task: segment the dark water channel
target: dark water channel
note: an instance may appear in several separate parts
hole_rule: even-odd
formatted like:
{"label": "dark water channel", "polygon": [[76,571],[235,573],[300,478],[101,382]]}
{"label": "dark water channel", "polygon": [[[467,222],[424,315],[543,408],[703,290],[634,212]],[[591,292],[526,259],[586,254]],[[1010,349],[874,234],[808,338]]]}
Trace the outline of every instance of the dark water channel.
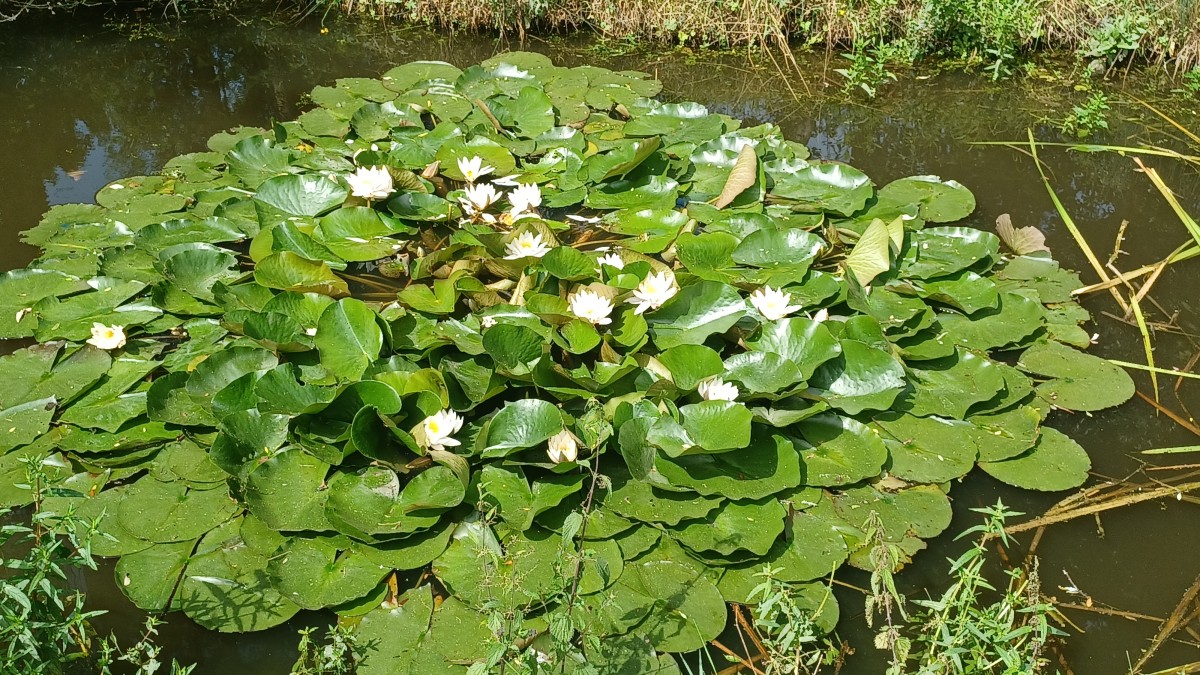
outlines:
{"label": "dark water channel", "polygon": [[[0,25],[0,269],[24,266],[35,251],[18,243],[17,232],[32,227],[50,204],[91,201],[96,189],[119,177],[153,172],[176,154],[200,150],[212,132],[238,125],[259,125],[296,116],[304,92],[341,76],[377,76],[392,65],[413,60],[444,60],[463,66],[519,45],[470,36],[387,30],[379,24],[333,25],[325,36],[316,23],[193,21],[183,26],[143,24],[151,36],[135,39],[93,17]],[[803,61],[804,78],[754,66],[746,55],[609,55],[580,43],[535,41],[524,48],[546,52],[568,66],[585,63],[650,71],[665,82],[664,98],[700,101],[711,109],[750,121],[778,123],[789,137],[807,143],[815,157],[848,161],[867,172],[879,185],[910,174],[938,174],[971,187],[980,204],[971,224],[990,228],[997,215],[1009,212],[1015,225],[1038,225],[1062,264],[1082,271],[1088,265],[1055,212],[1030,158],[1009,148],[972,146],[970,141],[1021,139],[1029,126],[1042,140],[1062,140],[1048,119],[1063,116],[1082,97],[1065,84],[1033,78],[994,85],[986,78],[957,74],[902,78],[871,102],[850,102],[822,94],[822,74],[829,66],[821,54]],[[1190,502],[1169,500],[1109,511],[1099,521],[1083,519],[1050,528],[1037,547],[1045,590],[1065,601],[1066,574],[1099,604],[1160,617],[1167,616],[1200,570],[1200,520]],[[1129,269],[1159,260],[1189,237],[1173,213],[1130,158],[1109,154],[1083,154],[1047,149],[1042,154],[1060,196],[1102,259],[1107,257],[1122,219],[1130,221],[1120,267]],[[1123,478],[1140,467],[1139,450],[1196,444],[1196,438],[1137,398],[1121,408],[1092,416],[1055,414],[1050,423],[1076,437],[1092,455],[1096,476]],[[198,664],[197,673],[286,673],[294,657],[297,628],[328,621],[310,612],[277,629],[254,635],[222,636],[201,630],[182,616],[170,617],[162,633],[167,655]],[[1062,657],[1075,674],[1124,674],[1158,628],[1157,623],[1065,610],[1082,633],[1072,628]],[[1144,82],[1112,86],[1111,130],[1097,140],[1122,144],[1153,143],[1184,149],[1166,124],[1143,113],[1127,96],[1156,96]],[[970,509],[997,501],[1035,515],[1062,497],[1008,489],[978,472],[952,489],[956,515],[951,534],[977,522]],[[1167,269],[1152,294],[1186,332],[1200,335],[1200,259]],[[1138,330],[1100,314],[1119,311],[1109,296],[1097,293],[1086,304],[1099,321],[1088,330],[1100,333],[1096,354],[1143,362]],[[114,585],[110,567],[80,580],[95,607],[109,609],[99,628],[132,637],[142,618]],[[842,673],[882,673],[883,663],[863,625],[860,594],[845,591],[841,632],[857,650]],[[946,559],[966,546],[945,535],[900,576],[905,590],[916,595],[945,585]],[[1200,216],[1200,172],[1168,159],[1145,158],[1177,192],[1185,208]],[[1183,366],[1197,349],[1186,336],[1158,335],[1156,358],[1164,366]],[[1175,394],[1173,378],[1162,378],[1163,403],[1177,410],[1200,409],[1200,383],[1187,383]],[[1160,669],[1200,659],[1195,645],[1168,644],[1151,665]],[[1200,461],[1197,455],[1158,456],[1157,463]],[[1180,119],[1200,131],[1200,123],[1185,113]],[[1136,376],[1140,389],[1149,393],[1149,378]],[[866,577],[850,574],[845,579],[862,586]],[[1032,540],[1022,534],[1013,555]]]}

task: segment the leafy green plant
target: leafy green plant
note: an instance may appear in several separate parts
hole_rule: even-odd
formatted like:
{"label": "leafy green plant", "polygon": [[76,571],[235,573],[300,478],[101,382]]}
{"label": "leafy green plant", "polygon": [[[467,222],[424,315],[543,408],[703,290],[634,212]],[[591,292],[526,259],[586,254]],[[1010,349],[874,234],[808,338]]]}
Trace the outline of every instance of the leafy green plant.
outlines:
{"label": "leafy green plant", "polygon": [[[95,671],[100,675],[110,675],[115,670],[122,673],[131,672],[141,675],[153,675],[160,672],[163,665],[160,660],[161,648],[157,643],[158,627],[163,623],[155,617],[146,617],[143,633],[137,642],[127,648],[122,648],[112,635],[100,640],[96,657]],[[173,659],[169,666],[168,675],[190,675],[195,669],[194,665],[183,666]]]}
{"label": "leafy green plant", "polygon": [[[96,637],[90,621],[105,612],[84,607],[84,595],[70,586],[69,574],[81,570],[97,569],[91,546],[99,524],[79,518],[70,508],[60,513],[47,508],[47,500],[72,492],[72,487],[50,486],[48,466],[27,456],[19,461],[25,478],[10,487],[29,492],[32,510],[28,518],[7,508],[0,511],[0,550],[6,554],[0,566],[5,572],[0,577],[0,633],[0,672],[32,675],[92,672],[107,675],[120,665],[145,675],[158,672],[160,649],[154,641],[160,621],[148,616],[142,637],[131,647],[122,649],[113,636]],[[187,675],[193,670],[171,660],[170,675]]]}
{"label": "leafy green plant", "polygon": [[1142,42],[1150,27],[1151,20],[1148,15],[1137,13],[1123,13],[1106,19],[1093,31],[1082,53],[1085,57],[1102,59],[1110,65],[1122,62],[1134,56],[1142,46]]}
{"label": "leafy green plant", "polygon": [[1107,114],[1110,108],[1108,104],[1108,97],[1102,92],[1097,91],[1092,93],[1084,103],[1080,105],[1073,106],[1071,112],[1060,122],[1059,126],[1063,133],[1081,138],[1085,138],[1108,128]]}
{"label": "leafy green plant", "polygon": [[[646,672],[708,667],[706,646],[726,628],[727,603],[745,603],[765,564],[794,597],[827,597],[825,578],[847,563],[871,571],[874,538],[911,552],[950,525],[949,485],[977,468],[1010,484],[1038,490],[1072,489],[1086,481],[1090,462],[1084,449],[1046,423],[1053,408],[1090,412],[1125,402],[1134,391],[1126,373],[1083,351],[1070,292],[1080,281],[1043,252],[1002,257],[997,235],[956,225],[976,208],[973,194],[955,181],[916,175],[879,186],[852,165],[814,160],[772,124],[749,127],[697,104],[655,101],[662,85],[642,73],[559,67],[542,55],[515,52],[466,68],[422,61],[313,89],[311,109],[289,122],[217,133],[204,151],[173,158],[159,176],[132,176],[101,188],[94,204],[57,205],[24,238],[43,252],[29,268],[0,275],[0,335],[36,343],[3,358],[1,477],[25,461],[46,462],[53,509],[96,521],[95,555],[112,556],[126,596],[147,612],[177,611],[212,631],[243,632],[276,627],[304,609],[335,611],[360,649],[359,672],[447,673],[556,666]],[[34,493],[3,481],[0,504],[29,504]]]}
{"label": "leafy green plant", "polygon": [[318,642],[312,636],[314,629],[310,628],[302,629],[299,633],[301,638],[297,648],[298,658],[291,671],[291,675],[346,675],[354,673],[362,651],[357,642],[353,630],[340,624],[336,624],[327,629],[324,641]]}
{"label": "leafy green plant", "polygon": [[16,487],[30,491],[33,509],[29,525],[18,523],[10,510],[0,511],[0,518],[10,522],[0,525],[0,550],[6,551],[0,583],[0,645],[4,672],[40,674],[62,672],[72,664],[88,658],[93,647],[88,621],[101,613],[84,609],[82,594],[68,587],[68,573],[77,568],[96,569],[88,543],[94,532],[94,525],[81,522],[72,512],[54,513],[43,508],[47,489],[46,473],[37,460],[27,459],[21,463],[25,478]]}
{"label": "leafy green plant", "polygon": [[749,594],[748,600],[756,605],[754,609],[754,625],[766,650],[760,669],[767,675],[815,675],[822,672],[823,667],[834,663],[840,652],[828,636],[830,617],[824,614],[827,604],[833,603],[831,592],[827,587],[814,606],[814,595],[810,586],[799,586],[779,579],[777,575],[780,571],[767,565],[756,575],[763,580]]}
{"label": "leafy green plant", "polygon": [[842,54],[843,58],[849,61],[848,67],[833,70],[845,79],[844,87],[847,92],[861,90],[870,98],[874,98],[879,88],[888,82],[897,80],[896,75],[888,69],[888,58],[886,52],[877,47],[869,48],[856,45],[855,49],[851,52]]}
{"label": "leafy green plant", "polygon": [[[975,545],[950,563],[951,584],[939,598],[911,601],[920,608],[901,626],[889,625],[878,644],[893,648],[893,660],[888,674],[916,673],[922,675],[942,674],[1001,673],[1005,675],[1033,675],[1044,672],[1048,662],[1045,653],[1049,641],[1064,634],[1052,625],[1053,605],[1041,595],[1036,560],[1028,568],[1005,570],[1006,586],[1000,591],[990,583],[984,574],[988,541],[998,540],[1006,546],[1008,542],[1004,527],[1007,519],[1021,514],[1006,509],[1001,502],[993,507],[973,510],[986,516],[984,522],[961,533],[958,538],[978,535]],[[902,604],[904,599],[889,585],[872,588],[877,608]],[[989,602],[984,598],[997,595],[997,600]]]}

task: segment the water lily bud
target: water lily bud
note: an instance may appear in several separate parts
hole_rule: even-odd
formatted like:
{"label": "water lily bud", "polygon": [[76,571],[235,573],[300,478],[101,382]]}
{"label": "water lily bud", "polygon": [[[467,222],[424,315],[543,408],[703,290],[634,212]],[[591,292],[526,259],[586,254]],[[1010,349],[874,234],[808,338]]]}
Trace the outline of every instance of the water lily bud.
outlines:
{"label": "water lily bud", "polygon": [[556,464],[567,462],[573,462],[577,459],[578,449],[577,441],[570,431],[564,429],[549,439],[548,443],[547,452],[550,460]]}

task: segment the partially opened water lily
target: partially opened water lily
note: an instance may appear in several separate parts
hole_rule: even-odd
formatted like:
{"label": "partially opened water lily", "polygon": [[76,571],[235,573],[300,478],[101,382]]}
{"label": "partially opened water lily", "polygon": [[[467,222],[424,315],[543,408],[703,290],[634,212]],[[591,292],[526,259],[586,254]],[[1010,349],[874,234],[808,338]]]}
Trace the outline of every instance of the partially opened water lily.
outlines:
{"label": "partially opened water lily", "polygon": [[386,167],[376,166],[374,167],[359,167],[354,174],[347,175],[346,180],[350,187],[351,195],[372,201],[385,199],[395,191],[392,177]]}
{"label": "partially opened water lily", "polygon": [[520,184],[508,194],[508,200],[511,206],[510,216],[514,221],[524,217],[536,216],[535,210],[541,203],[541,197],[540,188],[535,184]]}
{"label": "partially opened water lily", "polygon": [[444,450],[448,446],[458,446],[461,442],[451,437],[460,430],[463,424],[463,418],[452,410],[442,410],[426,418],[421,424],[421,429],[424,437],[422,445],[430,450]]}
{"label": "partially opened water lily", "polygon": [[597,272],[601,271],[603,265],[607,265],[619,270],[624,268],[624,262],[618,253],[609,253],[599,257],[597,260]]}
{"label": "partially opened water lily", "polygon": [[649,310],[655,310],[659,308],[668,300],[675,295],[678,291],[673,274],[669,272],[652,273],[645,278],[633,293],[628,302],[636,304],[635,313],[641,314]]}
{"label": "partially opened water lily", "polygon": [[482,157],[476,156],[469,158],[459,158],[457,163],[460,173],[464,176],[464,180],[469,183],[473,183],[480,178],[494,171],[494,167],[490,166],[484,166]]}
{"label": "partially opened water lily", "polygon": [[739,394],[739,390],[737,386],[731,383],[726,383],[720,377],[714,376],[700,381],[697,386],[697,391],[703,400],[719,400],[732,401],[736,400]]}
{"label": "partially opened water lily", "polygon": [[556,464],[567,462],[573,462],[577,459],[578,453],[578,444],[573,434],[565,428],[563,430],[551,437],[548,442],[547,453],[550,460]]}
{"label": "partially opened water lily", "polygon": [[465,212],[469,215],[474,215],[482,212],[501,199],[502,195],[493,185],[487,183],[478,185],[470,185],[463,189],[463,196],[459,200]]}
{"label": "partially opened water lily", "polygon": [[100,349],[107,350],[119,349],[126,344],[126,337],[122,326],[117,325],[109,326],[97,322],[92,324],[91,333],[91,337],[86,342]]}
{"label": "partially opened water lily", "polygon": [[544,243],[541,235],[528,231],[524,231],[515,238],[508,242],[505,249],[507,254],[504,259],[515,260],[527,257],[542,257],[551,249]]}
{"label": "partially opened water lily", "polygon": [[596,292],[582,289],[569,297],[569,308],[572,314],[579,318],[595,325],[607,325],[611,323],[610,316],[614,308],[610,299]]}
{"label": "partially opened water lily", "polygon": [[803,308],[799,305],[790,305],[791,294],[783,292],[779,289],[774,289],[767,285],[753,292],[750,297],[750,302],[758,312],[771,321],[779,320]]}

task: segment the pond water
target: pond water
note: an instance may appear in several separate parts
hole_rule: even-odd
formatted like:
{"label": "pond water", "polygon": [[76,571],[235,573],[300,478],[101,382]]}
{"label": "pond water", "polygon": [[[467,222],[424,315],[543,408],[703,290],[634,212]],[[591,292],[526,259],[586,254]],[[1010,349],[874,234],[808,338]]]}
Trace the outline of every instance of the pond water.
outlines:
{"label": "pond water", "polygon": [[[694,101],[751,123],[774,121],[790,138],[807,143],[816,158],[850,161],[880,184],[911,174],[938,174],[971,187],[979,205],[969,224],[987,228],[1004,212],[1016,225],[1038,225],[1062,265],[1084,271],[1088,265],[1056,213],[1029,156],[1005,147],[970,145],[972,141],[1021,140],[1029,127],[1040,140],[1062,140],[1048,118],[1061,117],[1081,96],[1064,84],[1032,78],[994,85],[986,78],[952,73],[924,78],[904,76],[873,101],[846,101],[830,94],[840,84],[823,54],[801,60],[802,76],[756,66],[744,55],[614,55],[575,41],[535,41],[523,45],[468,36],[389,30],[380,24],[334,23],[324,35],[318,23],[191,21],[181,27],[151,23],[110,30],[99,15],[82,18],[0,25],[0,257],[0,269],[22,267],[35,252],[16,240],[50,205],[91,200],[98,188],[119,177],[153,172],[176,154],[200,150],[213,132],[238,125],[262,125],[298,114],[305,91],[341,76],[375,77],[392,65],[414,60],[442,60],[463,66],[515,47],[546,53],[567,66],[585,63],[651,72],[664,82],[663,98]],[[1099,604],[1159,617],[1167,616],[1197,573],[1193,548],[1200,531],[1192,502],[1169,500],[1132,506],[1049,528],[1037,547],[1045,591],[1066,601],[1067,576]],[[1122,270],[1157,261],[1189,237],[1176,216],[1129,157],[1047,149],[1042,152],[1053,184],[1099,256],[1106,259],[1122,220],[1128,220]],[[1195,444],[1191,434],[1138,399],[1093,417],[1056,413],[1050,423],[1074,436],[1091,453],[1095,475],[1122,479],[1142,466],[1141,449]],[[221,636],[200,629],[181,616],[171,617],[161,636],[167,655],[198,664],[198,672],[286,673],[293,659],[297,628],[327,622],[327,616],[306,612],[284,626],[260,634]],[[1037,515],[1064,495],[1041,495],[1007,488],[977,471],[952,491],[957,519],[900,578],[910,596],[941,587],[946,577],[946,559],[964,549],[951,535],[977,522],[970,510],[1000,499],[1020,511]],[[1065,609],[1074,624],[1062,658],[1074,673],[1125,673],[1158,624]],[[1111,130],[1096,140],[1122,144],[1150,143],[1182,148],[1174,131],[1128,98],[1155,95],[1134,81],[1112,92]],[[1155,285],[1156,319],[1178,311],[1177,324],[1189,334],[1200,335],[1195,289],[1200,282],[1199,261],[1170,267]],[[111,565],[80,579],[93,606],[110,610],[98,627],[131,637],[142,619],[112,582]],[[1138,329],[1100,314],[1119,311],[1109,296],[1095,293],[1085,304],[1097,319],[1098,355],[1143,362]],[[839,588],[844,617],[839,631],[856,649],[843,673],[881,673],[882,654],[872,650],[857,592]],[[1195,170],[1172,160],[1147,157],[1191,213],[1200,213],[1200,177]],[[1156,359],[1162,366],[1183,366],[1198,348],[1190,336],[1158,334]],[[1200,386],[1162,378],[1163,403],[1181,412],[1200,404]],[[1161,668],[1197,660],[1195,646],[1170,643],[1151,664]],[[1017,559],[1033,537],[1024,534],[1009,555]],[[866,576],[846,572],[845,581],[862,586]],[[1136,375],[1140,389],[1149,394],[1149,379]],[[134,27],[147,36],[129,39]]]}

